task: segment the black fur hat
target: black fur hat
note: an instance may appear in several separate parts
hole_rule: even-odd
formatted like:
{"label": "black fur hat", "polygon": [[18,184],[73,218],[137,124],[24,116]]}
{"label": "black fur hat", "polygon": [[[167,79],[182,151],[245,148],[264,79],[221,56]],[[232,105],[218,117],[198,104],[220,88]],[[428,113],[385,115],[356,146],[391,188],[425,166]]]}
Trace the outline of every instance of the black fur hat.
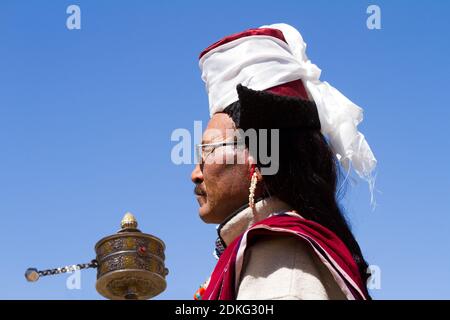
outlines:
{"label": "black fur hat", "polygon": [[321,128],[317,108],[314,102],[293,97],[277,95],[269,92],[253,90],[239,84],[236,88],[240,100],[233,103],[226,108],[224,112],[230,115],[238,128],[245,130],[250,128],[261,129],[299,129],[320,130]]}

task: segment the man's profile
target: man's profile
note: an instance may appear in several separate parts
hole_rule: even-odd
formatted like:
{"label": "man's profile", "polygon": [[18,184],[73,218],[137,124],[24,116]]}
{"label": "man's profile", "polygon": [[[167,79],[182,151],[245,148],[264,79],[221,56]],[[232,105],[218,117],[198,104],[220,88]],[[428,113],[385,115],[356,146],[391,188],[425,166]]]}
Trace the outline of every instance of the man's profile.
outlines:
{"label": "man's profile", "polygon": [[[321,70],[309,61],[305,53],[306,46],[298,30],[284,23],[243,31],[224,38],[205,49],[200,56],[200,66],[208,94],[211,119],[203,135],[203,142],[197,146],[200,160],[191,175],[199,205],[199,215],[204,222],[219,225],[215,253],[219,260],[209,279],[196,294],[197,299],[370,299],[366,285],[368,265],[337,203],[336,192],[341,164],[346,170],[352,168],[363,178],[370,180],[376,161],[363,135],[356,129],[362,118],[362,110],[329,84],[319,80]],[[277,154],[277,171],[268,175],[261,157],[261,147]],[[248,129],[256,131],[256,148],[249,148],[255,138],[244,138],[237,131],[245,133]],[[273,140],[271,134],[262,134],[263,130],[276,131],[278,139]]]}

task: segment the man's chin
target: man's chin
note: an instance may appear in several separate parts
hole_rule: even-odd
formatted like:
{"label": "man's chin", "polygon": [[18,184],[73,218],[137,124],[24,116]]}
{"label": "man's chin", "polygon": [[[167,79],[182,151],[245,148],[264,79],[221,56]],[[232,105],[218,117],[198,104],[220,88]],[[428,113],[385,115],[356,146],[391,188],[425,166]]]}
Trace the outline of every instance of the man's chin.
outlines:
{"label": "man's chin", "polygon": [[202,205],[201,205],[198,211],[200,219],[204,222],[207,223],[212,223],[210,222],[211,218],[211,214],[209,209],[207,205],[208,204],[204,204]]}
{"label": "man's chin", "polygon": [[199,216],[204,223],[211,224],[220,224],[221,222],[221,220],[213,214],[213,211],[206,202],[205,204],[201,205],[199,209]]}

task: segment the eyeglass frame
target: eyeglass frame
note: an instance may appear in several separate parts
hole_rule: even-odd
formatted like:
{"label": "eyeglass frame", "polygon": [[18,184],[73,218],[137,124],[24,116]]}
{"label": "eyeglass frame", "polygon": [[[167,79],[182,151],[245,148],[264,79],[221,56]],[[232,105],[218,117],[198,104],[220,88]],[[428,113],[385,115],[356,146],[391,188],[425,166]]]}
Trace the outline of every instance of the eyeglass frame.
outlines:
{"label": "eyeglass frame", "polygon": [[[243,140],[235,140],[233,141],[225,141],[212,143],[200,144],[196,144],[195,147],[196,151],[196,155],[198,163],[203,164],[205,163],[208,156],[212,154],[217,148],[225,146],[231,146],[229,145],[235,146],[239,145],[243,143]],[[203,148],[205,147],[212,147],[211,151],[204,157],[203,156]]]}

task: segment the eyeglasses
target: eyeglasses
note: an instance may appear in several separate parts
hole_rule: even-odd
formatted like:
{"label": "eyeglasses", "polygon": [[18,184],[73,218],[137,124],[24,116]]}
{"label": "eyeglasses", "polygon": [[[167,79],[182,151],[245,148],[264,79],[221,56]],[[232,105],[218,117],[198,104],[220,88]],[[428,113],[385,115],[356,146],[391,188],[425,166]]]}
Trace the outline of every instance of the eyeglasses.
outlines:
{"label": "eyeglasses", "polygon": [[222,142],[203,144],[196,144],[196,153],[197,161],[199,161],[199,163],[205,163],[208,156],[212,154],[217,148],[225,146],[234,146],[243,145],[243,142],[240,140],[236,140],[234,141]]}

